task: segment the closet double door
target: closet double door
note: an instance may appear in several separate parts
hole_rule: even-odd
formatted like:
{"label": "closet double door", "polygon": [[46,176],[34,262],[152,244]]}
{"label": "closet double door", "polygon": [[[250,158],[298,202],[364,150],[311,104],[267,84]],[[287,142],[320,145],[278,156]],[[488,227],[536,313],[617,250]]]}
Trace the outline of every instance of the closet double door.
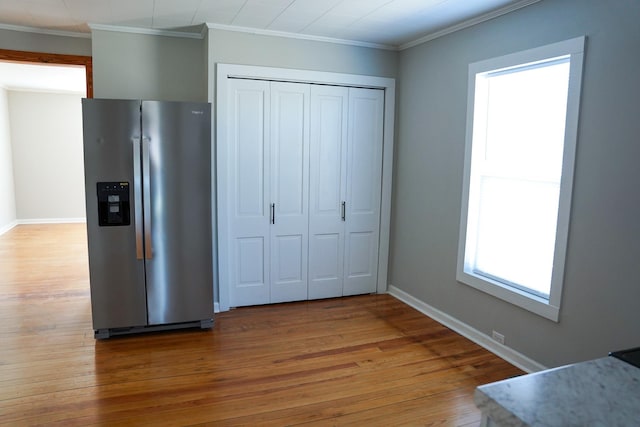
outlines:
{"label": "closet double door", "polygon": [[220,244],[227,258],[230,306],[243,306],[376,292],[379,237],[384,94],[382,90],[229,78],[228,117],[228,170],[226,178],[228,241]]}
{"label": "closet double door", "polygon": [[380,217],[384,94],[383,90],[327,86],[313,86],[311,92],[310,163],[309,244],[309,298],[314,299],[376,292],[377,278]]}

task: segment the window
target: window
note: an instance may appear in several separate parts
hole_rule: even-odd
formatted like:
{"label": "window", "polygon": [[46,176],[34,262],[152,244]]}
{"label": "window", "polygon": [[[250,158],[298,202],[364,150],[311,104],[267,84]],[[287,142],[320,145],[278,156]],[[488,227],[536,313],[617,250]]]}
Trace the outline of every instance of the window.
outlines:
{"label": "window", "polygon": [[558,321],[568,230],[578,116],[584,36],[530,50],[471,64],[469,68],[469,91],[464,179],[457,274],[457,280],[552,320]]}

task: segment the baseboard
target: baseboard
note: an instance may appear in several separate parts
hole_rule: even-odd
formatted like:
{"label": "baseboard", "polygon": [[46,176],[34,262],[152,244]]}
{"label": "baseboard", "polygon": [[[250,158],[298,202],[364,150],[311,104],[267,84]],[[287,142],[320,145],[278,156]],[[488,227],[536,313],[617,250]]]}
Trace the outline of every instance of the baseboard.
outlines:
{"label": "baseboard", "polygon": [[0,235],[1,235],[9,231],[17,225],[18,225],[18,221],[15,220],[1,227],[0,228]]}
{"label": "baseboard", "polygon": [[25,219],[18,219],[16,224],[22,225],[45,224],[50,224],[73,223],[86,223],[86,218],[82,217],[83,218],[47,218]]}
{"label": "baseboard", "polygon": [[219,302],[214,302],[214,313],[220,313],[220,307]]}
{"label": "baseboard", "polygon": [[389,284],[388,293],[396,298],[463,336],[512,364],[528,373],[537,372],[547,369],[545,366],[516,351],[509,347],[495,341],[485,334],[449,315],[429,305],[407,293]]}

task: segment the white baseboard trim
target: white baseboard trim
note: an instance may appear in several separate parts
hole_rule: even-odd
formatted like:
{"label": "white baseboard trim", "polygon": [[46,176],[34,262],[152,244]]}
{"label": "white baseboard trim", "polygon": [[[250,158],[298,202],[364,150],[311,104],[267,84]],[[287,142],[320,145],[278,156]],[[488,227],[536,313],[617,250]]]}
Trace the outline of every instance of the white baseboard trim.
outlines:
{"label": "white baseboard trim", "polygon": [[0,235],[1,235],[9,231],[17,225],[18,225],[18,221],[15,220],[1,227],[0,228]]}
{"label": "white baseboard trim", "polygon": [[50,224],[73,223],[86,223],[86,218],[47,218],[25,219],[18,219],[16,224],[22,225],[45,224]]}
{"label": "white baseboard trim", "polygon": [[493,340],[487,335],[479,331],[465,323],[433,307],[405,292],[389,284],[388,289],[389,294],[431,318],[484,348],[517,367],[529,373],[541,371],[547,369],[545,366],[510,348]]}
{"label": "white baseboard trim", "polygon": [[220,307],[219,302],[214,302],[214,313],[220,313]]}

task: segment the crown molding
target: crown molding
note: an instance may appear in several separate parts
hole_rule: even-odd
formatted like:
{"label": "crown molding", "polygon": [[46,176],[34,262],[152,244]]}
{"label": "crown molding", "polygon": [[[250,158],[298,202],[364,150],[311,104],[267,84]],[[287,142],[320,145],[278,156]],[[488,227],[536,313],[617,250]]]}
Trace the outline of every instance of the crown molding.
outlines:
{"label": "crown molding", "polygon": [[439,31],[425,35],[415,40],[403,44],[399,46],[398,50],[404,50],[427,42],[441,37],[467,28],[512,12],[541,1],[542,0],[523,0],[485,14],[479,16],[445,28]]}
{"label": "crown molding", "polygon": [[390,45],[374,43],[343,39],[294,33],[279,31],[259,29],[252,28],[210,23],[205,24],[208,29],[222,30],[235,32],[239,32],[259,35],[279,37],[304,40],[315,41],[361,47],[397,51],[399,47]]}
{"label": "crown molding", "polygon": [[164,30],[134,27],[130,27],[110,25],[90,23],[88,25],[91,30],[107,31],[116,32],[137,34],[157,36],[161,36],[196,39],[203,39],[205,35],[203,31],[197,33],[181,31]]}
{"label": "crown molding", "polygon": [[5,30],[33,33],[46,35],[61,36],[66,37],[87,38],[91,38],[91,33],[56,30],[32,27],[12,25],[6,24],[0,24],[0,29]]}

